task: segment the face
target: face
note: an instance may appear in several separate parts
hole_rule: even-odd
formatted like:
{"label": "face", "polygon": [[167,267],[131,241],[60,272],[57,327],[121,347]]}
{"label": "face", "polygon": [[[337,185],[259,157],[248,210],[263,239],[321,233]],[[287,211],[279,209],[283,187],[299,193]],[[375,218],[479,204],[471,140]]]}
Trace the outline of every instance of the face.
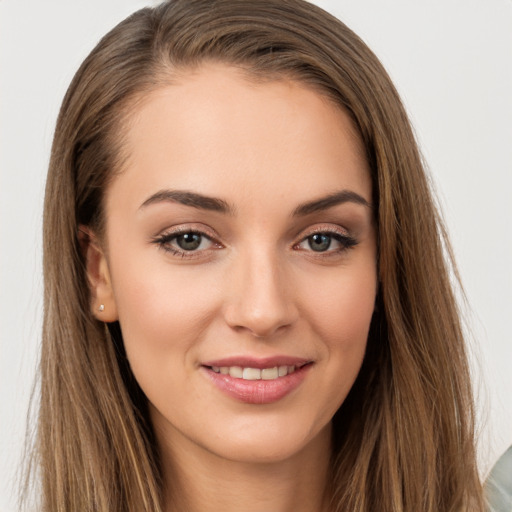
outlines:
{"label": "face", "polygon": [[319,94],[293,81],[251,82],[234,69],[218,65],[206,65],[196,71],[183,74],[178,82],[151,93],[131,116],[126,138],[128,160],[106,193],[106,236],[96,260],[95,309],[103,321],[119,320],[130,366],[149,402],[151,416],[159,442],[168,447],[185,445],[234,461],[273,461],[290,457],[329,433],[330,421],[351,388],[361,366],[376,295],[376,236],[371,206],[372,186],[362,144],[348,116]]}

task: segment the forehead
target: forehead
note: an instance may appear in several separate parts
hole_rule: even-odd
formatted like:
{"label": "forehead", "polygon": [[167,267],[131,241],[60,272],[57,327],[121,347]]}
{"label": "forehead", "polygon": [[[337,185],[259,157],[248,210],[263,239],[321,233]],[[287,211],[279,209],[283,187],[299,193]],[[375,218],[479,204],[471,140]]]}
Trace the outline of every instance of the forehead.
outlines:
{"label": "forehead", "polygon": [[173,82],[148,93],[128,114],[124,144],[127,157],[122,171],[114,181],[107,194],[120,193],[142,197],[162,188],[178,188],[221,197],[235,194],[241,202],[248,199],[255,193],[286,196],[293,195],[299,201],[308,199],[313,195],[324,195],[334,188],[354,188],[370,202],[371,198],[371,181],[362,143],[357,130],[349,115],[324,95],[294,80],[253,80],[240,70],[222,64],[205,64],[196,69],[182,72]]}

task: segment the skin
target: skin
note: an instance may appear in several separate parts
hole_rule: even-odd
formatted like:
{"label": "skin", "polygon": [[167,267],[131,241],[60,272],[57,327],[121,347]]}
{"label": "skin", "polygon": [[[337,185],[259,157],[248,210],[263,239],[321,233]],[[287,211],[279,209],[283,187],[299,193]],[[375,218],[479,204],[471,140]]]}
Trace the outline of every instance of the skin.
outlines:
{"label": "skin", "polygon": [[[346,190],[370,203],[373,189],[361,141],[348,115],[321,95],[296,82],[284,80],[254,83],[234,68],[212,63],[180,75],[179,81],[150,93],[132,113],[125,137],[129,157],[121,173],[114,179],[106,193],[106,237],[101,241],[94,238],[87,252],[95,315],[104,322],[119,320],[133,373],[148,398],[151,417],[162,454],[167,506],[192,511],[295,511],[327,510],[326,489],[329,467],[331,419],[347,395],[360,369],[376,295],[376,236],[372,207],[352,199],[302,215],[292,215],[300,205]],[[234,356],[248,356],[259,358],[280,355],[295,356],[311,361],[306,375],[297,388],[275,403],[249,404],[228,396],[205,377],[204,361]],[[221,199],[231,210],[227,214],[153,197],[162,190],[181,190]],[[198,249],[174,254],[180,247],[173,233],[176,228],[206,233]],[[309,237],[322,232],[331,243],[327,250],[314,251]]]}

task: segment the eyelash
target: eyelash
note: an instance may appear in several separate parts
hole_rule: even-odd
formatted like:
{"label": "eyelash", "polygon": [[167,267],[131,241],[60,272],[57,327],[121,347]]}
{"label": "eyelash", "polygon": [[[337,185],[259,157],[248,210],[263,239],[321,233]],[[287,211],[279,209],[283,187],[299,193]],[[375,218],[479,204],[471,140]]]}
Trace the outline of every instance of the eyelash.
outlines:
{"label": "eyelash", "polygon": [[335,257],[355,247],[359,242],[353,237],[345,233],[332,228],[333,227],[320,227],[310,232],[297,243],[293,247],[298,249],[300,245],[307,242],[311,238],[316,235],[325,235],[331,238],[330,243],[331,244],[333,239],[340,244],[340,248],[323,251],[315,251],[311,248],[305,251],[312,253],[316,257],[324,258]]}
{"label": "eyelash", "polygon": [[[152,243],[156,244],[161,249],[175,256],[188,259],[200,258],[205,252],[209,252],[212,248],[186,251],[172,246],[171,242],[175,241],[180,235],[197,235],[209,241],[213,245],[213,250],[219,249],[223,248],[222,244],[215,241],[214,237],[198,229],[178,229],[169,233],[165,233],[157,236],[152,239]],[[317,257],[325,258],[335,256],[353,248],[358,244],[358,241],[353,237],[329,227],[316,229],[310,232],[297,243],[293,245],[293,249],[299,250],[300,245],[306,242],[312,237],[316,235],[325,235],[339,243],[342,246],[333,250],[319,251],[315,251],[311,248],[305,252],[310,252]]]}
{"label": "eyelash", "polygon": [[157,236],[152,239],[152,243],[156,244],[161,249],[178,257],[191,259],[199,257],[203,253],[212,249],[204,249],[199,251],[195,250],[186,251],[172,246],[171,242],[175,241],[180,235],[197,235],[207,240],[215,246],[215,249],[219,249],[223,247],[222,245],[214,240],[214,237],[198,229],[177,229],[169,233],[165,233]]}

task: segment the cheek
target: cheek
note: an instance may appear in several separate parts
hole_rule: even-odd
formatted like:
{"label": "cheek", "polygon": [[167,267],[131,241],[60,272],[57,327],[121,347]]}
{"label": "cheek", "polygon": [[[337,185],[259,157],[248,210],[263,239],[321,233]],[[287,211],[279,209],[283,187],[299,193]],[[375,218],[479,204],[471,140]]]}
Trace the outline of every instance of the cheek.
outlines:
{"label": "cheek", "polygon": [[305,307],[309,309],[309,315],[312,319],[312,323],[320,338],[325,340],[327,346],[330,350],[339,351],[343,350],[349,352],[361,346],[365,347],[370,323],[375,306],[376,288],[376,271],[374,265],[368,265],[345,272],[341,270],[337,276],[330,275],[324,281],[318,281],[315,287],[316,292],[312,294],[310,300],[305,301]]}
{"label": "cheek", "polygon": [[376,291],[376,269],[371,258],[369,264],[359,267],[341,268],[335,272],[316,275],[314,281],[309,279],[309,286],[304,282],[301,287],[302,303],[302,317],[308,319],[303,328],[312,330],[312,338],[315,342],[319,359],[318,371],[321,375],[310,395],[312,411],[321,403],[321,412],[316,421],[316,426],[321,426],[330,421],[345,399],[353,385],[359,373],[365,354],[369,329],[374,310]]}
{"label": "cheek", "polygon": [[[142,258],[133,258],[128,261],[122,259],[111,265],[117,270],[113,277],[113,285],[124,342],[129,360],[151,372],[165,361],[179,362],[183,363],[189,355],[188,351],[201,337],[205,329],[218,309],[219,297],[218,289],[214,284],[216,277],[206,275],[202,278],[192,278],[186,270],[161,263],[144,266]],[[166,355],[173,356],[166,359]]]}
{"label": "cheek", "polygon": [[374,263],[345,271],[340,270],[339,275],[326,279],[323,285],[323,293],[316,294],[316,299],[309,302],[309,312],[310,324],[315,332],[314,338],[318,340],[319,350],[328,363],[325,367],[325,377],[329,383],[328,392],[330,407],[328,415],[334,414],[350,390],[359,372],[365,354],[369,329],[375,306],[376,286],[376,271]]}

